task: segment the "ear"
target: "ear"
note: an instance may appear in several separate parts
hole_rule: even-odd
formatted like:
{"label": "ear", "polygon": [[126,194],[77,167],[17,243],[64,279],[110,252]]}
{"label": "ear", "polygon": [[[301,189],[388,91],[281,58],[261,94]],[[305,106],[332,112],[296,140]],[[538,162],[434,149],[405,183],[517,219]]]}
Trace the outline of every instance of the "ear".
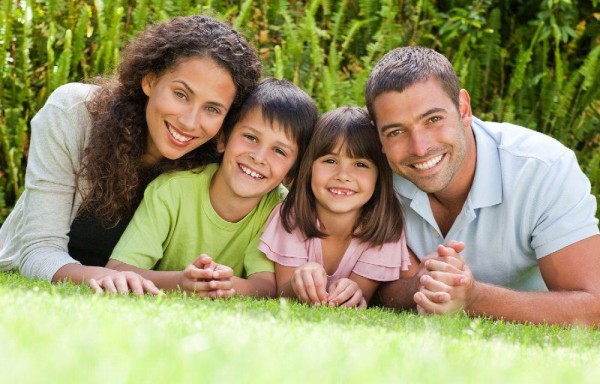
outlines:
{"label": "ear", "polygon": [[141,84],[143,91],[147,96],[150,96],[153,84],[155,82],[156,78],[156,74],[153,72],[149,72],[149,73],[145,75],[142,79]]}
{"label": "ear", "polygon": [[459,93],[459,111],[461,119],[465,127],[470,127],[472,122],[472,112],[470,104],[470,97],[468,93],[465,89],[461,89]]}
{"label": "ear", "polygon": [[220,130],[216,138],[216,148],[219,153],[222,154],[224,153],[226,145],[225,142],[224,134]]}

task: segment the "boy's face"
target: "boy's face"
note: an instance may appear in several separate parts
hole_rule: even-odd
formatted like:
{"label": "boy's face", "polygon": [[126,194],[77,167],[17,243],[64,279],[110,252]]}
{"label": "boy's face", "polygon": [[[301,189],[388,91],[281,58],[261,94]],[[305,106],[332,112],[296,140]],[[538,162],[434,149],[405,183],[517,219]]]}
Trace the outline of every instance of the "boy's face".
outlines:
{"label": "boy's face", "polygon": [[219,186],[215,196],[233,196],[237,198],[255,199],[257,204],[262,197],[281,183],[295,162],[298,155],[298,148],[295,140],[287,136],[283,128],[276,122],[271,124],[264,120],[259,107],[250,110],[234,127],[227,144],[219,139],[218,150],[223,153],[223,158],[214,180],[214,187]]}

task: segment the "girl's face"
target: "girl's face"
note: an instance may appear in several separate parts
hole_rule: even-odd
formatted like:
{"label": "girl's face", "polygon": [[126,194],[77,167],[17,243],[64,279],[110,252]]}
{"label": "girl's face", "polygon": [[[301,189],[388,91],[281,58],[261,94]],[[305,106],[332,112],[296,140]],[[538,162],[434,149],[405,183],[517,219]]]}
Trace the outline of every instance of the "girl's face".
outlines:
{"label": "girl's face", "polygon": [[225,117],[236,95],[236,88],[229,72],[216,64],[212,59],[195,57],[181,61],[178,65],[158,76],[151,72],[142,79],[143,92],[149,97],[146,107],[146,118],[149,132],[146,151],[144,160],[149,164],[155,163],[164,157],[173,160],[181,157],[210,140],[219,132]]}
{"label": "girl's face", "polygon": [[377,167],[371,160],[362,158],[352,158],[345,154],[344,143],[339,141],[332,152],[316,159],[312,165],[311,189],[316,199],[317,214],[321,216],[327,213],[341,214],[346,213],[359,214],[363,206],[367,203],[374,193],[378,175]]}

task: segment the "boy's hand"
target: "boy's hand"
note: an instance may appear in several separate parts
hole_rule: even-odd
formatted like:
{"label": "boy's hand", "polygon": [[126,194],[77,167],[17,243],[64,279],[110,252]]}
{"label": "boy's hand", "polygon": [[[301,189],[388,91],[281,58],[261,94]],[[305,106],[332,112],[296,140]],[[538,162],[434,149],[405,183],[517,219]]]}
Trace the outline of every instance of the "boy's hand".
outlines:
{"label": "boy's hand", "polygon": [[319,263],[309,262],[299,267],[294,272],[291,281],[292,288],[297,297],[304,302],[317,305],[326,304],[328,300],[328,294],[326,290],[327,280],[327,275],[325,269]]}
{"label": "boy's hand", "polygon": [[348,278],[342,278],[332,283],[330,287],[330,293],[329,306],[340,306],[365,308],[367,304],[365,299],[364,299],[362,291],[356,282]]}
{"label": "boy's hand", "polygon": [[202,254],[191,264],[187,266],[183,272],[179,285],[181,289],[199,296],[213,298],[229,297],[235,295],[232,282],[233,270],[226,266],[214,262],[209,256]]}

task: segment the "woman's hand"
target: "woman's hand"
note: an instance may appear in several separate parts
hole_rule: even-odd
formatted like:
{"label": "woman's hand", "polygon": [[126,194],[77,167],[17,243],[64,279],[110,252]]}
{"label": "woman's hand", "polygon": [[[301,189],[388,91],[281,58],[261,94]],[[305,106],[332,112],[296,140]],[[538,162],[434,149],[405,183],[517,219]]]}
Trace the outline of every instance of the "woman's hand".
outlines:
{"label": "woman's hand", "polygon": [[97,293],[126,294],[130,292],[140,296],[149,293],[153,295],[159,294],[159,290],[152,281],[144,278],[135,272],[129,271],[119,271],[107,269],[109,272],[100,278],[90,278],[87,282],[90,287]]}

